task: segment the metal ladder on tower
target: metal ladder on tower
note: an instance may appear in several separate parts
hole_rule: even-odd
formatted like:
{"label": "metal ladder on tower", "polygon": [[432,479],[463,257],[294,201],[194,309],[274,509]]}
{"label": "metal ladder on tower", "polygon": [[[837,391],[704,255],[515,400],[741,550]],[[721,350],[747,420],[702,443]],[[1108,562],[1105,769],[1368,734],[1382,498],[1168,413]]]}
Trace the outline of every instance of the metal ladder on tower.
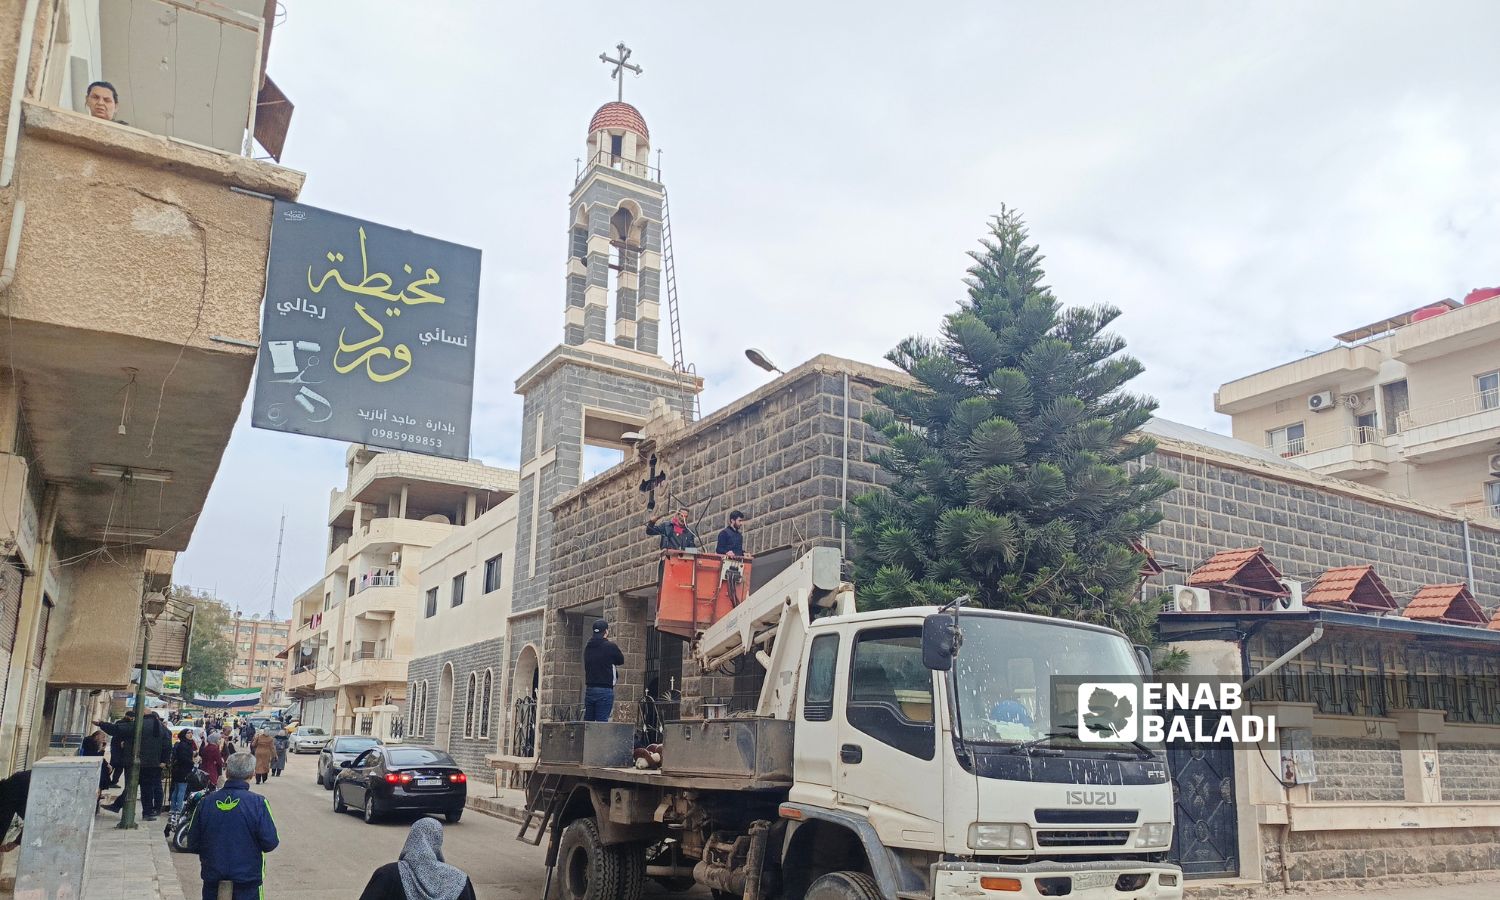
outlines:
{"label": "metal ladder on tower", "polygon": [[[678,372],[690,373],[694,370],[684,362],[676,275],[670,223],[668,192],[663,184],[662,227],[662,241],[663,275],[669,321],[668,325],[672,351],[673,368]],[[693,397],[693,420],[701,419],[700,399],[696,393]]]}

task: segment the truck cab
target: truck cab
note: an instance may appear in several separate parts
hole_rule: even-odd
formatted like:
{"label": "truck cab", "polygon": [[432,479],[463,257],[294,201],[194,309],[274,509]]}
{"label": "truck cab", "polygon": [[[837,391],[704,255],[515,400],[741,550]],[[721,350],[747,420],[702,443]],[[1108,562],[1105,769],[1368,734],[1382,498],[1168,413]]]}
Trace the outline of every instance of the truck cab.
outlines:
{"label": "truck cab", "polygon": [[[1142,675],[1132,647],[1123,635],[1107,628],[1016,613],[969,609],[951,616],[931,607],[824,617],[810,624],[800,669],[803,678],[795,715],[794,780],[780,814],[793,820],[787,843],[788,896],[813,885],[795,872],[816,872],[840,852],[874,870],[883,893],[1111,897],[1175,897],[1181,894],[1181,873],[1163,860],[1171,838],[1173,796],[1162,748],[1119,742],[1097,742],[1079,737],[1076,707],[1059,714],[1051,695],[1054,678],[1076,694],[1076,682],[1140,681]],[[923,631],[932,617],[949,620],[962,638],[945,671],[924,664]],[[869,862],[871,852],[888,857],[885,866]]]}

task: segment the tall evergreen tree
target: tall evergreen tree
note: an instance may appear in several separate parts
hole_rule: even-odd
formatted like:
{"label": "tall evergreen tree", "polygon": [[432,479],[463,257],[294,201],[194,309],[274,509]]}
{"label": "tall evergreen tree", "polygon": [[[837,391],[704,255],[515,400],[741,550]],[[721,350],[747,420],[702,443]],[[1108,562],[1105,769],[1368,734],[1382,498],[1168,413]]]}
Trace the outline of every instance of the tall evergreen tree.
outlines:
{"label": "tall evergreen tree", "polygon": [[1063,308],[1043,282],[1042,257],[1018,212],[1002,207],[968,270],[966,299],[944,320],[940,339],[906,338],[886,357],[920,383],[917,388],[884,388],[876,395],[885,407],[869,417],[890,443],[875,459],[892,477],[891,487],[856,498],[851,514],[861,606],[880,608],[943,602],[966,592],[985,608],[1024,611],[1118,627],[1137,640],[1147,641],[1158,607],[1135,599],[1142,560],[1129,544],[1161,520],[1155,503],[1175,485],[1152,466],[1128,467],[1156,446],[1145,436],[1130,437],[1153,415],[1155,401],[1123,390],[1143,367],[1124,352],[1124,340],[1106,330],[1121,312],[1110,305]]}

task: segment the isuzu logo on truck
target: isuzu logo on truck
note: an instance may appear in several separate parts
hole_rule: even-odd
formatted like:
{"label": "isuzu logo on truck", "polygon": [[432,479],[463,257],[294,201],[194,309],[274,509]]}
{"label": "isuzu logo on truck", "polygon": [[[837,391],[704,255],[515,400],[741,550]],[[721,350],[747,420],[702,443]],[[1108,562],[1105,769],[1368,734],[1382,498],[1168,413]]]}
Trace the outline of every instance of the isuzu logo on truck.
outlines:
{"label": "isuzu logo on truck", "polygon": [[1111,806],[1117,804],[1117,793],[1102,791],[1067,791],[1066,796],[1066,805]]}

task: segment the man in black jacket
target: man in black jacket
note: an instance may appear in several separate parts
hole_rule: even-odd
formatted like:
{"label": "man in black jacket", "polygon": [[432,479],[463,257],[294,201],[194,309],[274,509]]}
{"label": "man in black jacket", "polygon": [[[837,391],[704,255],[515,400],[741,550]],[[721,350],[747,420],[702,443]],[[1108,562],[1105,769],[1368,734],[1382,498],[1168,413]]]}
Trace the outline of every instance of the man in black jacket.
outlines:
{"label": "man in black jacket", "polygon": [[672,519],[664,523],[659,523],[658,517],[654,516],[648,519],[646,526],[646,534],[660,537],[660,549],[684,550],[698,546],[698,538],[689,525],[689,511],[684,507],[678,509]]}
{"label": "man in black jacket", "polygon": [[585,689],[585,704],[584,721],[594,721],[605,722],[610,720],[614,703],[615,667],[625,663],[623,653],[615,643],[608,639],[609,623],[601,618],[594,623],[592,636],[584,649]]}
{"label": "man in black jacket", "polygon": [[715,552],[719,555],[735,557],[744,557],[744,540],[742,530],[745,514],[739,510],[735,510],[730,513],[727,525],[718,535]]}
{"label": "man in black jacket", "polygon": [[[171,751],[171,733],[154,710],[147,710],[141,732],[139,789],[143,821],[154,821],[161,811],[163,795],[161,769],[163,762],[168,761]],[[113,737],[120,737],[124,742],[123,752],[128,766],[134,755],[134,718],[128,718],[119,723],[95,722],[97,726]],[[105,809],[120,812],[124,801],[123,794]]]}

